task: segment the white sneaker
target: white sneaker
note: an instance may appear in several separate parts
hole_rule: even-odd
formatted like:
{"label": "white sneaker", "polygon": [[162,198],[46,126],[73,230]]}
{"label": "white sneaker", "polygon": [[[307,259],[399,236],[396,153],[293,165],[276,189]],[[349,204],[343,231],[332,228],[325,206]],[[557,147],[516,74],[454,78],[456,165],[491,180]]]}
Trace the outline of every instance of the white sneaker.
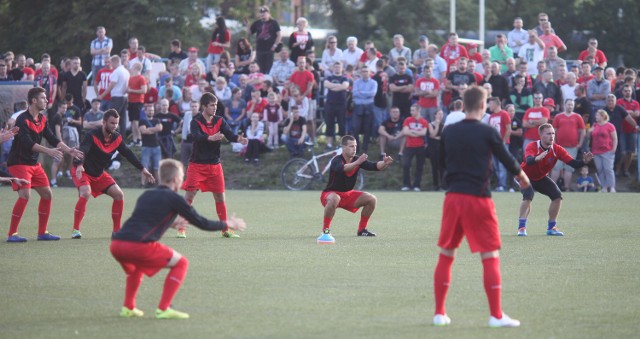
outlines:
{"label": "white sneaker", "polygon": [[405,186],[401,188],[401,191],[409,191],[410,189],[411,188]]}
{"label": "white sneaker", "polygon": [[445,314],[443,315],[439,314],[436,314],[433,319],[433,325],[436,326],[445,326],[450,324],[451,323],[451,319]]}
{"label": "white sneaker", "polygon": [[[515,319],[511,319],[507,314],[503,313],[502,318],[498,319],[492,316],[490,316],[489,321],[489,327],[497,328],[502,327],[519,327],[520,325],[520,321]],[[435,323],[435,318],[434,321]]]}
{"label": "white sneaker", "polygon": [[421,189],[419,187],[415,187],[414,186],[413,191],[417,192],[421,192]]}

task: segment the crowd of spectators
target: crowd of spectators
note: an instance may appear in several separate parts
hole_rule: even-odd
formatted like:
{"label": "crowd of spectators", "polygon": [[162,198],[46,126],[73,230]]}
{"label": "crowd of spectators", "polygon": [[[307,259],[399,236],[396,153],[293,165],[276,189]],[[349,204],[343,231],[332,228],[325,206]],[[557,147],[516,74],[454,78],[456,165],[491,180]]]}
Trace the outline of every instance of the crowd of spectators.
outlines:
{"label": "crowd of spectators", "polygon": [[[604,191],[615,191],[615,176],[630,176],[632,155],[637,152],[640,105],[636,100],[640,92],[640,79],[635,68],[609,68],[605,51],[598,49],[598,40],[592,37],[576,60],[569,62],[562,58],[568,48],[553,29],[548,14],[539,13],[537,25],[527,31],[522,18],[515,18],[510,33],[497,35],[494,46],[480,50],[476,43],[461,44],[456,33],[450,33],[444,46],[433,45],[426,35],[418,36],[415,51],[400,33],[393,36],[393,49],[386,51],[378,50],[370,40],[360,47],[357,37],[346,37],[343,50],[337,35],[327,36],[321,53],[308,28],[310,22],[301,17],[296,22],[296,30],[284,40],[279,23],[271,17],[269,8],[264,6],[258,9],[259,19],[252,23],[245,21],[246,33],[234,43],[224,18],[219,16],[204,54],[195,46],[183,50],[180,39],[170,41],[171,52],[166,58],[166,71],[160,73],[156,84],[151,82],[152,62],[162,58],[151,53],[133,37],[128,40],[129,47],[117,52],[104,27],[96,28],[96,38],[90,44],[92,59],[89,78],[77,57],[62,58],[57,69],[48,53],[43,53],[38,63],[22,54],[5,53],[0,62],[0,81],[28,81],[44,88],[49,99],[48,123],[69,146],[83,135],[83,130],[99,126],[103,110],[114,108],[122,115],[121,132],[126,135],[130,125],[130,147],[142,146],[142,160],[150,170],[156,169],[160,158],[174,158],[179,151],[182,162],[187,166],[190,149],[189,124],[199,110],[198,101],[204,92],[214,93],[220,101],[218,112],[235,131],[245,135],[250,141],[241,151],[246,162],[259,165],[260,153],[285,147],[292,157],[303,156],[306,140],[333,150],[337,137],[351,133],[358,141],[358,152],[370,152],[371,143],[379,145],[381,155],[388,152],[402,162],[403,191],[424,189],[421,179],[425,159],[430,157],[433,176],[431,189],[438,190],[445,186],[440,179],[438,156],[439,136],[445,127],[464,118],[461,96],[471,85],[483,86],[489,93],[488,111],[483,121],[497,128],[510,152],[520,161],[526,144],[539,140],[537,127],[548,122],[556,128],[556,142],[579,158],[582,152],[590,150],[601,158],[596,163],[596,183]],[[592,190],[591,185],[584,186],[586,172],[574,183],[573,168],[559,165],[550,175],[565,189]],[[516,190],[503,167],[495,166],[496,191]],[[65,174],[63,161],[52,167],[51,181]],[[87,87],[92,85],[97,97],[91,102],[87,101]],[[417,163],[412,181],[411,162]]]}

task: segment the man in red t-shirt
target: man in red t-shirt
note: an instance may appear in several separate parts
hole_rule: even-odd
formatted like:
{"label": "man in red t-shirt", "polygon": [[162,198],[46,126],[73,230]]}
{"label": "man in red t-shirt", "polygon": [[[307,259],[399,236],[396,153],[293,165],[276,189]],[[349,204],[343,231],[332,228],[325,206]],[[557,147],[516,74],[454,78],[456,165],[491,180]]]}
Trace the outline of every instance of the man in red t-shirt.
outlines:
{"label": "man in red t-shirt", "polygon": [[[511,133],[511,118],[508,112],[502,109],[500,98],[496,97],[491,97],[489,100],[489,109],[491,113],[488,123],[496,129],[499,133],[507,151],[509,148],[510,139]],[[507,169],[494,155],[494,171],[497,178],[498,184],[495,191],[502,192],[506,189],[507,175]]]}
{"label": "man in red t-shirt", "polygon": [[589,54],[589,48],[595,49],[595,63],[602,68],[606,68],[608,60],[602,50],[597,49],[598,45],[598,42],[596,38],[593,37],[588,40],[588,49],[581,51],[578,57],[578,60],[584,61]]}
{"label": "man in red t-shirt", "polygon": [[527,236],[526,228],[527,218],[531,210],[531,205],[534,195],[534,190],[544,195],[548,196],[551,200],[548,213],[549,214],[548,225],[546,234],[549,236],[562,236],[565,234],[557,230],[556,224],[556,220],[559,213],[562,201],[562,193],[556,184],[548,175],[558,160],[563,162],[574,168],[580,168],[593,159],[593,154],[590,152],[583,153],[582,160],[576,160],[561,146],[555,143],[555,130],[552,125],[545,123],[538,128],[539,132],[540,140],[531,143],[526,147],[524,155],[524,160],[521,164],[521,168],[529,178],[530,182],[530,186],[521,190],[523,195],[523,200],[520,207],[519,215],[518,236]]}
{"label": "man in red t-shirt", "polygon": [[[96,96],[101,95],[109,86],[110,81],[109,78],[114,69],[111,66],[111,61],[109,57],[104,60],[105,66],[100,69],[94,77],[93,85]],[[109,103],[111,99],[111,92],[105,95],[101,101],[100,110],[105,111],[109,108]]]}
{"label": "man in red t-shirt", "polygon": [[440,55],[447,63],[448,67],[457,62],[460,57],[469,57],[466,48],[458,43],[458,37],[457,33],[453,32],[449,34],[448,42],[441,48]]}
{"label": "man in red t-shirt", "polygon": [[[581,115],[573,112],[575,105],[573,98],[565,100],[565,111],[556,115],[553,120],[553,126],[556,131],[556,143],[565,148],[571,157],[576,158],[579,150],[583,144],[585,136],[585,125]],[[551,172],[551,179],[556,182],[560,176],[562,170],[563,174],[564,187],[561,187],[562,191],[566,191],[569,187],[575,169],[559,161]]]}
{"label": "man in red t-shirt", "polygon": [[303,96],[306,96],[310,99],[312,99],[312,93],[313,85],[315,81],[313,73],[306,69],[306,57],[299,57],[297,61],[297,68],[290,77],[290,82],[296,85],[300,90]]}
{"label": "man in red t-shirt", "polygon": [[143,66],[139,63],[132,64],[131,75],[129,79],[127,91],[128,95],[128,116],[131,123],[133,140],[133,146],[141,146],[141,135],[139,129],[140,112],[141,112],[144,102],[144,96],[147,91],[148,85],[145,77],[140,74]]}
{"label": "man in red t-shirt", "polygon": [[525,111],[523,118],[522,124],[525,129],[523,136],[524,140],[523,145],[523,150],[527,148],[528,143],[539,140],[540,138],[537,130],[539,126],[548,122],[550,118],[550,113],[548,109],[542,106],[543,100],[543,95],[540,93],[536,93],[533,97],[534,106]]}
{"label": "man in red t-shirt", "polygon": [[[427,131],[428,123],[425,119],[421,117],[419,106],[413,105],[410,109],[411,115],[404,120],[402,133],[406,138],[406,144],[403,155],[403,184],[402,191],[408,191],[412,189],[417,192],[421,191],[420,187],[421,179],[425,157],[425,138]],[[411,187],[410,172],[412,157],[416,157],[416,167],[415,178]]]}
{"label": "man in red t-shirt", "polygon": [[254,89],[251,93],[251,100],[248,102],[246,110],[246,115],[250,117],[253,113],[257,113],[259,116],[259,120],[262,122],[265,108],[268,104],[268,100],[261,97],[261,91]]}
{"label": "man in red t-shirt", "polygon": [[622,172],[625,177],[630,177],[629,171],[633,154],[636,149],[637,137],[637,124],[640,118],[640,105],[637,101],[632,99],[632,94],[633,88],[629,85],[624,85],[622,92],[624,97],[617,100],[616,104],[620,106],[637,122],[635,126],[625,119],[622,122],[622,132],[619,136],[619,142],[621,153],[622,153],[621,160],[618,165],[618,169]]}
{"label": "man in red t-shirt", "polygon": [[420,113],[422,117],[429,121],[433,121],[435,114],[438,109],[438,98],[440,91],[440,84],[438,80],[432,77],[433,71],[430,66],[425,66],[423,69],[423,76],[417,80],[415,86],[416,94],[419,98],[418,105],[420,108]]}

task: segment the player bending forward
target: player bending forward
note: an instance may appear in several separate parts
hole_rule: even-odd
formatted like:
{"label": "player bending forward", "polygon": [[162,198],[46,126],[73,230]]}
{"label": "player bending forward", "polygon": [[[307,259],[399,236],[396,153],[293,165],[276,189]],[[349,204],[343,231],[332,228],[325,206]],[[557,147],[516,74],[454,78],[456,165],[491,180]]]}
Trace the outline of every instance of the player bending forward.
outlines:
{"label": "player bending forward", "polygon": [[538,127],[540,137],[539,141],[528,144],[525,150],[524,159],[521,165],[522,170],[528,175],[531,181],[531,186],[522,189],[523,199],[520,209],[518,232],[518,236],[527,236],[526,228],[527,218],[531,210],[531,205],[534,195],[534,190],[549,197],[551,201],[548,212],[549,216],[546,235],[551,236],[562,236],[565,234],[556,228],[556,220],[559,213],[562,201],[562,194],[557,185],[548,175],[558,161],[559,160],[576,169],[581,167],[593,159],[593,154],[589,152],[583,154],[583,160],[575,160],[562,146],[555,144],[555,130],[551,124],[543,124]]}
{"label": "player bending forward", "polygon": [[445,167],[445,179],[449,187],[444,200],[442,221],[438,244],[441,250],[434,274],[435,315],[432,323],[437,326],[450,325],[451,319],[446,315],[445,303],[447,294],[451,281],[451,271],[456,251],[465,235],[472,253],[480,252],[483,268],[484,285],[490,309],[489,327],[516,327],[520,325],[519,321],[511,318],[502,312],[501,303],[501,277],[499,251],[501,244],[498,222],[489,187],[490,178],[492,171],[492,159],[495,155],[508,171],[519,179],[522,187],[526,189],[529,184],[528,177],[504,146],[498,130],[480,121],[486,110],[486,92],[482,87],[473,86],[464,93],[463,98],[466,115],[465,119],[444,129],[440,140],[440,161]]}
{"label": "player bending forward", "polygon": [[158,241],[169,227],[186,227],[188,223],[204,230],[217,231],[227,228],[241,231],[246,228],[245,220],[232,216],[226,221],[210,221],[201,216],[177,193],[183,182],[184,171],[181,163],[172,159],[167,159],[160,162],[159,175],[160,186],[154,189],[145,191],[137,201],[131,216],[119,231],[113,235],[110,249],[113,256],[121,265],[126,274],[126,285],[124,305],[120,313],[121,317],[142,317],[144,312],[136,308],[135,299],[144,274],[151,277],[165,267],[170,269],[165,281],[162,296],[156,311],[156,319],[186,319],[190,315],[170,308],[172,300],[179,289],[187,272],[188,260],[179,253]]}
{"label": "player bending forward", "polygon": [[341,140],[342,154],[335,157],[331,160],[329,181],[320,198],[322,204],[325,208],[324,210],[323,233],[316,241],[321,244],[335,243],[335,239],[330,233],[330,226],[336,210],[339,207],[354,213],[362,207],[361,217],[358,228],[357,236],[376,236],[376,234],[366,229],[368,221],[375,209],[377,200],[375,196],[369,193],[355,190],[353,190],[358,176],[358,170],[363,169],[369,171],[378,171],[386,169],[394,160],[390,157],[383,154],[383,160],[376,162],[369,161],[366,153],[356,157],[357,142],[354,137],[349,135],[344,135]]}
{"label": "player bending forward", "polygon": [[109,195],[113,199],[112,208],[112,218],[113,226],[112,231],[116,232],[120,229],[122,213],[124,208],[124,193],[115,181],[104,169],[108,167],[113,155],[117,150],[122,155],[147,178],[148,182],[155,183],[153,175],[143,166],[135,155],[126,145],[122,137],[117,130],[119,123],[119,115],[115,109],[109,109],[104,114],[101,127],[93,129],[86,134],[80,146],[80,150],[86,155],[83,160],[73,160],[74,172],[73,181],[78,190],[78,199],[74,211],[74,218],[72,234],[72,239],[79,239],[83,236],[80,231],[80,226],[85,214],[88,201],[91,196],[97,197],[103,194]]}

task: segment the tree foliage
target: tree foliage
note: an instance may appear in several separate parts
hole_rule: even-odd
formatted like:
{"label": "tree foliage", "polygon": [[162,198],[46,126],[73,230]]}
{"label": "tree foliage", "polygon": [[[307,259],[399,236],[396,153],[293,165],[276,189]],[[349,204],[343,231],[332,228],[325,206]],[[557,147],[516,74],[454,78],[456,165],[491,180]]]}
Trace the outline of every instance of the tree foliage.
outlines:
{"label": "tree foliage", "polygon": [[206,46],[210,34],[200,26],[199,20],[202,16],[202,12],[197,1],[171,0],[113,0],[107,1],[85,0],[73,0],[58,2],[46,2],[30,0],[17,1],[0,0],[0,35],[0,51],[12,50],[16,53],[23,53],[38,58],[42,53],[46,52],[52,55],[55,62],[59,57],[76,55],[82,58],[83,64],[88,65],[91,59],[89,45],[95,37],[95,29],[99,26],[106,26],[107,36],[114,40],[114,53],[128,46],[128,39],[134,36],[151,52],[161,55],[169,54],[169,42],[175,38],[181,39],[184,45]]}

